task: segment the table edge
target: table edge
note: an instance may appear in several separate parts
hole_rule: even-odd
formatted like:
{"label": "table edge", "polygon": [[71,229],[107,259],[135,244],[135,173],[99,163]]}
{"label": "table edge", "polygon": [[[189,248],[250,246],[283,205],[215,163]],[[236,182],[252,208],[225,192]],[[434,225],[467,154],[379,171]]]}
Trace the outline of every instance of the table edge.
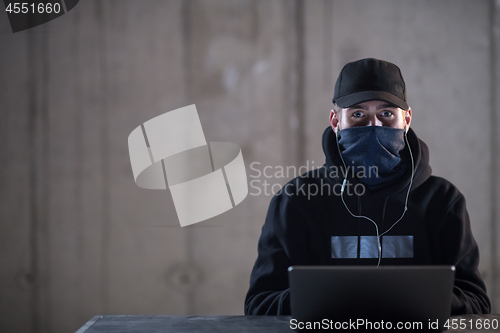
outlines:
{"label": "table edge", "polygon": [[97,315],[88,321],[88,322],[75,332],[76,333],[83,333],[89,329],[91,327],[104,316],[100,315]]}

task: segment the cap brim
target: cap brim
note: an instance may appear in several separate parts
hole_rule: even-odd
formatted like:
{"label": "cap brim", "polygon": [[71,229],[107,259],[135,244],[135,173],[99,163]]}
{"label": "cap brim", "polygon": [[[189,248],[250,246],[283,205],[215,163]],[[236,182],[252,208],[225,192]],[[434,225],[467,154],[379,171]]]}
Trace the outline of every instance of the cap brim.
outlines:
{"label": "cap brim", "polygon": [[405,110],[409,108],[406,102],[402,99],[396,96],[391,93],[383,91],[361,91],[344,96],[340,97],[332,101],[340,107],[345,108],[368,101],[373,100],[379,100],[391,103]]}

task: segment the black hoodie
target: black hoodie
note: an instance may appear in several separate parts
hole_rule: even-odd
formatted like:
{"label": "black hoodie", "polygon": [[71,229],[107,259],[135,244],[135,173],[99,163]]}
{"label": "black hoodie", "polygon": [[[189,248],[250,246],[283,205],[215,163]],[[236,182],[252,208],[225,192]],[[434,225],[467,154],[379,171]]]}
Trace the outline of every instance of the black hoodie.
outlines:
{"label": "black hoodie", "polygon": [[[355,218],[347,210],[339,195],[345,172],[338,150],[334,132],[329,126],[323,134],[323,149],[326,156],[326,164],[321,168],[312,170],[290,181],[272,198],[258,245],[258,255],[250,279],[250,286],[245,301],[245,315],[290,315],[289,286],[287,268],[293,265],[378,265],[378,250],[373,249],[376,230],[373,223],[363,218]],[[456,265],[451,314],[490,313],[490,304],[484,283],[478,271],[479,255],[478,248],[472,234],[464,197],[453,184],[442,178],[431,175],[428,148],[410,128],[408,138],[414,160],[415,172],[407,204],[408,210],[402,219],[382,238],[382,257],[380,265]],[[367,216],[376,222],[381,234],[390,228],[402,215],[411,176],[411,167],[408,167],[402,177],[379,190],[371,191],[359,183],[351,172],[347,172],[348,185],[343,195],[346,204],[353,214]],[[406,146],[401,155],[407,165],[411,165],[408,148]]]}

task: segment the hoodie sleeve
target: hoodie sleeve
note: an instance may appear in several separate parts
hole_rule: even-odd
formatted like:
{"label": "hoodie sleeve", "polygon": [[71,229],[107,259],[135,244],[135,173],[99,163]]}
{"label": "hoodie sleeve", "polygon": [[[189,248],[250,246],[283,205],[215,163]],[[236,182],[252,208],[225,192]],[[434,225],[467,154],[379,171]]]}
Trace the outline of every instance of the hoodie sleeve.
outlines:
{"label": "hoodie sleeve", "polygon": [[245,315],[290,315],[291,311],[290,308],[288,274],[288,268],[291,264],[284,239],[284,226],[290,217],[287,207],[288,198],[281,196],[275,196],[271,201],[264,226],[258,244],[258,257],[253,268],[250,279],[250,287],[246,296],[245,303]]}
{"label": "hoodie sleeve", "polygon": [[441,246],[445,264],[455,265],[456,269],[453,293],[451,315],[472,314],[483,314],[490,313],[491,307],[489,299],[486,293],[486,288],[478,270],[479,258],[479,252],[477,244],[473,237],[470,225],[469,216],[467,211],[464,197],[461,194],[451,205],[445,216],[443,228],[440,230]]}

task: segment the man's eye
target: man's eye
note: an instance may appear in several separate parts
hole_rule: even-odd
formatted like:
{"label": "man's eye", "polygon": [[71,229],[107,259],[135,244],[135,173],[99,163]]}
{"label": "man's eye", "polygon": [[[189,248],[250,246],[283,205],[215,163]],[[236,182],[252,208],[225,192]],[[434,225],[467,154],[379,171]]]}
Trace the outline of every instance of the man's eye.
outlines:
{"label": "man's eye", "polygon": [[362,113],[360,112],[354,112],[352,115],[352,116],[357,118],[362,116]]}
{"label": "man's eye", "polygon": [[392,115],[392,112],[390,111],[383,111],[382,115],[385,117],[388,117]]}

